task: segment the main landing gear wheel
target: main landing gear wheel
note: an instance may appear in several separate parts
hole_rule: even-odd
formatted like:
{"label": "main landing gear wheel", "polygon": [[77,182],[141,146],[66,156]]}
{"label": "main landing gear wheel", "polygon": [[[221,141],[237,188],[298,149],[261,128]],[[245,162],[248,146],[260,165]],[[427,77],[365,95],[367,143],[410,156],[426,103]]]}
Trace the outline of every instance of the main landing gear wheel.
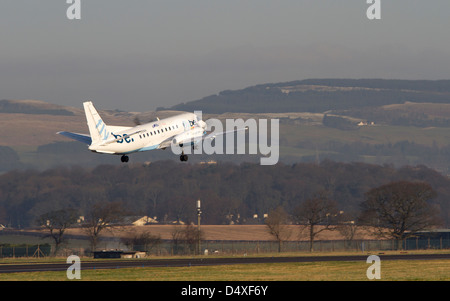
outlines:
{"label": "main landing gear wheel", "polygon": [[121,162],[124,162],[125,163],[129,161],[129,157],[125,155],[124,154],[121,158]]}
{"label": "main landing gear wheel", "polygon": [[184,162],[187,161],[188,161],[188,156],[183,153],[184,154],[180,155],[180,161]]}

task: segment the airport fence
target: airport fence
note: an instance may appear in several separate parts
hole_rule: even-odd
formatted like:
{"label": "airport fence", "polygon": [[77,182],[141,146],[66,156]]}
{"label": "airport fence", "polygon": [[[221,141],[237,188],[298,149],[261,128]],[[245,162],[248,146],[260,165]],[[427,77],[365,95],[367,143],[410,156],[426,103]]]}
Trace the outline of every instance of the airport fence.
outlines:
{"label": "airport fence", "polygon": [[[279,251],[279,243],[275,241],[224,241],[214,240],[203,241],[192,244],[182,243],[175,244],[169,240],[164,240],[157,244],[150,246],[125,246],[118,242],[111,242],[101,244],[101,249],[127,250],[130,251],[142,251],[153,256],[190,255],[200,254],[207,255],[233,254],[237,255],[254,254],[275,253]],[[393,240],[354,240],[350,241],[340,240],[330,240],[328,241],[314,241],[313,246],[313,250],[317,252],[329,252],[350,251],[359,252],[382,251],[398,250],[397,241]],[[46,257],[52,255],[54,246],[49,244],[44,244],[40,245],[0,245],[0,258],[17,257]],[[423,250],[434,249],[439,250],[446,249],[450,249],[450,239],[429,239],[410,238],[402,242],[401,249],[405,251],[412,250]],[[307,241],[287,241],[281,243],[281,252],[310,252],[310,243]],[[61,248],[58,255],[63,256],[75,255],[82,256],[92,256],[92,252],[84,245],[83,247],[73,243]]]}
{"label": "airport fence", "polygon": [[30,245],[24,244],[26,245],[0,245],[0,258],[4,258],[27,257],[48,257],[51,253],[52,247],[50,244],[34,245]]}
{"label": "airport fence", "polygon": [[[210,255],[219,254],[258,254],[278,252],[280,247],[278,242],[274,241],[209,241],[200,241],[200,253],[198,250],[198,244],[184,245],[179,245],[175,246],[171,241],[165,241],[160,244],[149,249],[144,246],[133,246],[132,249],[146,252],[151,255],[173,255],[200,254]],[[314,241],[313,246],[314,251],[322,252],[353,251],[357,252],[380,251],[399,250],[398,242],[394,240],[354,240],[350,241],[340,240],[330,240],[328,241]],[[402,242],[401,249],[406,250],[448,249],[450,249],[450,239],[425,239],[411,238]],[[281,243],[281,252],[310,252],[310,243],[307,241],[287,241]]]}
{"label": "airport fence", "polygon": [[[208,254],[248,254],[271,253],[278,252],[280,248],[279,242],[274,241],[202,241],[201,248],[203,255],[206,249]],[[393,240],[354,240],[350,241],[340,240],[329,240],[325,241],[313,241],[313,250],[318,252],[357,251],[363,252],[370,251],[383,251],[398,250],[397,241]],[[415,250],[438,249],[450,249],[450,239],[408,239],[402,242],[401,250]],[[310,242],[306,241],[286,241],[281,243],[281,252],[310,252]]]}

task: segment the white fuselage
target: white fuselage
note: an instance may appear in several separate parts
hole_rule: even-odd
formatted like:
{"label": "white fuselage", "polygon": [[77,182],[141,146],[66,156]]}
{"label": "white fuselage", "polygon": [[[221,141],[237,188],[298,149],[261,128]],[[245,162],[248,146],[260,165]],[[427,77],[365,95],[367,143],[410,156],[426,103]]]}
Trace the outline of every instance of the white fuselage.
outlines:
{"label": "white fuselage", "polygon": [[170,142],[165,147],[164,144],[166,140],[172,141],[173,137],[187,132],[195,130],[195,126],[199,120],[195,114],[191,113],[185,113],[145,124],[127,128],[121,127],[107,127],[104,133],[102,133],[103,137],[107,137],[108,141],[112,139],[116,141],[105,143],[94,143],[89,146],[90,150],[101,153],[118,154],[125,154],[156,149],[170,146]]}

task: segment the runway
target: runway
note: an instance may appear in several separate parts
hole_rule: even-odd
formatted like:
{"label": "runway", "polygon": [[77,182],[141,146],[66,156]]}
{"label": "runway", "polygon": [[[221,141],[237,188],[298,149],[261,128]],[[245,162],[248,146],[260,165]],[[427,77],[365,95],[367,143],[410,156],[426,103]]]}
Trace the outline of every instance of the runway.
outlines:
{"label": "runway", "polygon": [[[164,259],[137,259],[117,260],[113,259],[107,260],[103,260],[81,259],[81,270],[108,269],[130,268],[137,267],[177,267],[200,266],[228,265],[241,264],[283,263],[323,262],[328,261],[366,261],[369,255],[353,255],[351,256],[314,256],[280,257],[262,257],[216,258],[208,257],[202,258]],[[72,265],[65,263],[34,263],[12,264],[0,264],[0,273],[38,272],[53,271],[65,271]],[[410,254],[388,255],[379,254],[380,261],[387,260],[423,260],[450,259],[450,254]]]}

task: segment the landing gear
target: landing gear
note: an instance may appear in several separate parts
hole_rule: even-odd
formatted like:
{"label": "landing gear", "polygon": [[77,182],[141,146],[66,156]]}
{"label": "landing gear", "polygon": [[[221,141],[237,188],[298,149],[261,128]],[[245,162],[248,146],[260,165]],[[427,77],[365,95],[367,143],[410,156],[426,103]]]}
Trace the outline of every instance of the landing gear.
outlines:
{"label": "landing gear", "polygon": [[184,152],[182,152],[182,154],[180,156],[180,161],[182,161],[183,162],[188,161],[188,156],[184,154]]}
{"label": "landing gear", "polygon": [[129,157],[125,155],[122,155],[121,159],[122,160],[120,161],[125,163],[129,161]]}

